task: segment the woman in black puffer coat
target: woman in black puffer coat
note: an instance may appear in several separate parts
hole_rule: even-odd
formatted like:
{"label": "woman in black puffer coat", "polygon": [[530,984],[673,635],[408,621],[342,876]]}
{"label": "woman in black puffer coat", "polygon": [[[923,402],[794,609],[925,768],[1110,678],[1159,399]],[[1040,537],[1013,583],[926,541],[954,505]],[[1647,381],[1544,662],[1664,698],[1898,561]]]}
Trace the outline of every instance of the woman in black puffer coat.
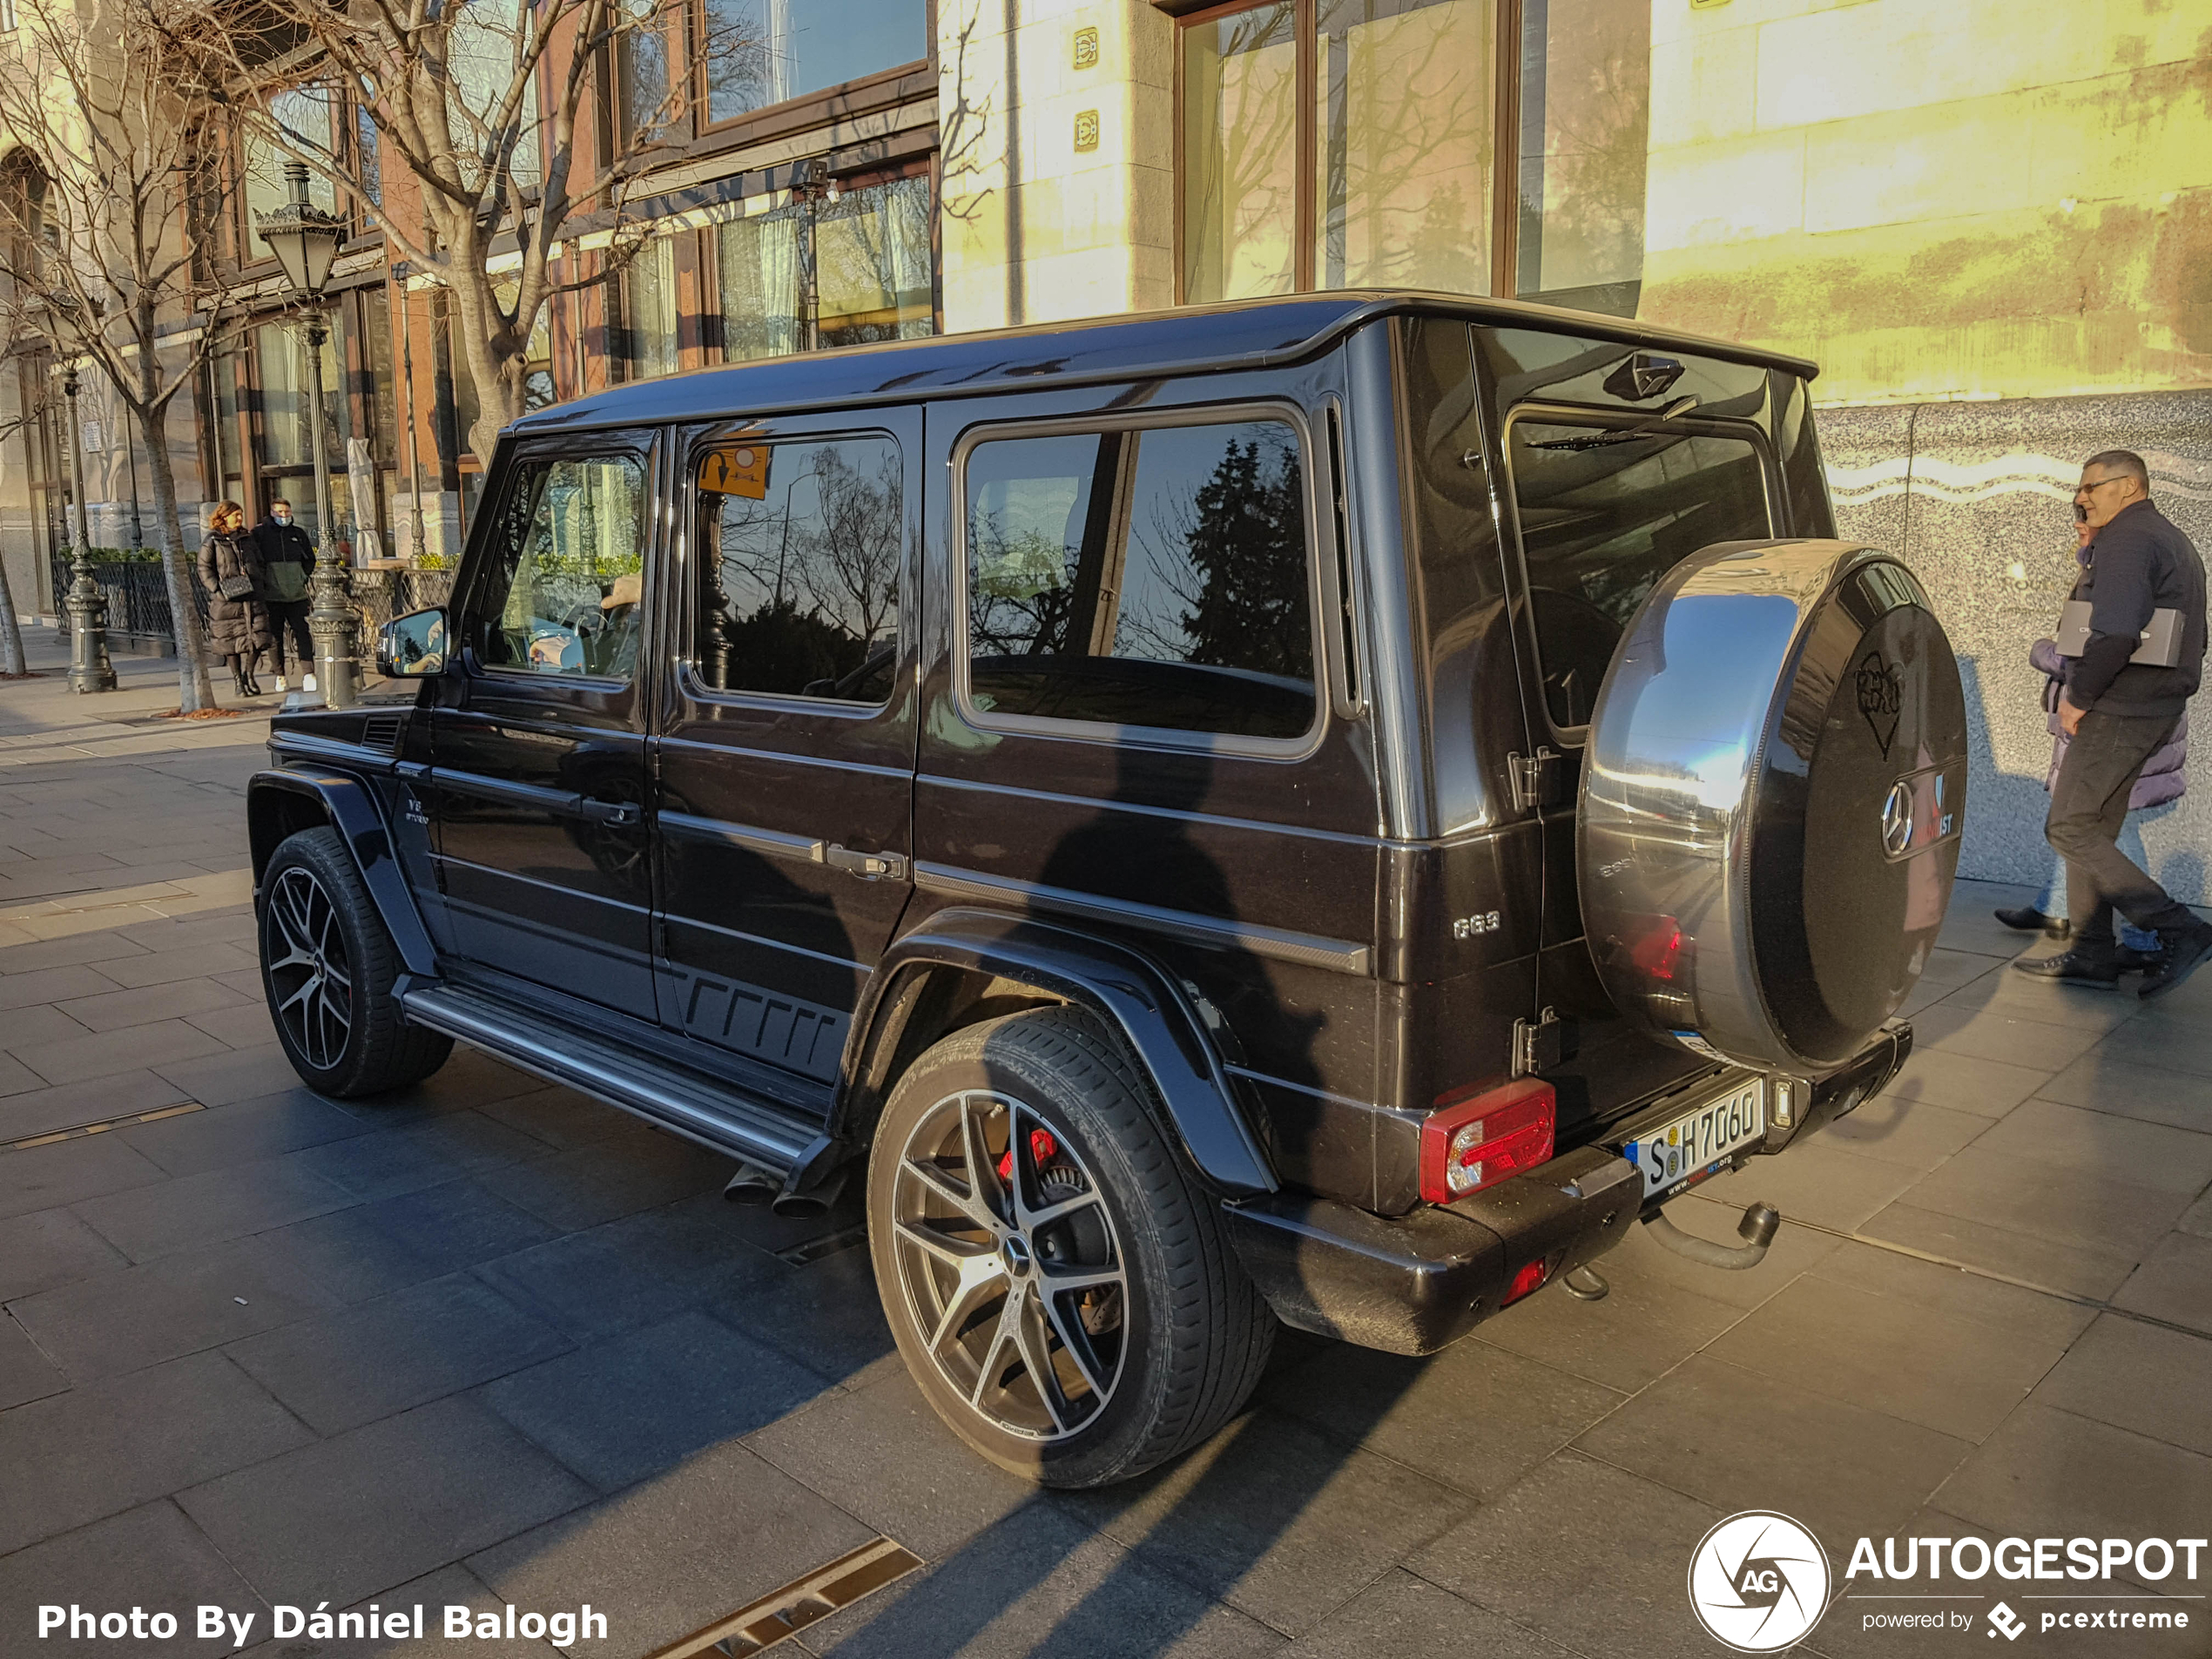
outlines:
{"label": "woman in black puffer coat", "polygon": [[[246,529],[244,512],[237,503],[227,501],[219,502],[211,517],[211,529],[199,556],[198,574],[208,598],[208,637],[210,650],[228,664],[236,692],[243,698],[261,695],[253,671],[260,652],[271,645],[273,638],[267,610],[263,601],[264,574],[257,546]],[[226,581],[237,589],[241,579],[253,586],[237,597],[224,593]]]}

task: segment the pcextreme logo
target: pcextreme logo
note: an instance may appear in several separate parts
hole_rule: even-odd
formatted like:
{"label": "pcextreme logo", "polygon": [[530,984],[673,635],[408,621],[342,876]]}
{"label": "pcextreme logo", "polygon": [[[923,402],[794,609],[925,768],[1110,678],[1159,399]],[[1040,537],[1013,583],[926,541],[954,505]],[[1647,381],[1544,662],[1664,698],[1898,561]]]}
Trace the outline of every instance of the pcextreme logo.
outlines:
{"label": "pcextreme logo", "polygon": [[1789,1517],[1773,1512],[1750,1511],[1728,1517],[1707,1533],[1694,1552],[1689,1573],[1689,1595],[1695,1615],[1714,1638],[1737,1651],[1760,1654],[1779,1651],[1800,1641],[1819,1620],[1830,1595],[1831,1568],[1822,1547],[1807,1528]]}

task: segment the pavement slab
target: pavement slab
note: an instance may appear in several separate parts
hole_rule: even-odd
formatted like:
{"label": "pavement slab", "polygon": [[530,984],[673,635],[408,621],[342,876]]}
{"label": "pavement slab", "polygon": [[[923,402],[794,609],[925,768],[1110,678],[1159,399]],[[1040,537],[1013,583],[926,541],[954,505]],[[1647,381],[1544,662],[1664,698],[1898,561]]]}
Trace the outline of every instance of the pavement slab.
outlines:
{"label": "pavement slab", "polygon": [[2036,1391],[2039,1402],[2212,1457],[2212,1339],[2106,1312],[2100,1314]]}
{"label": "pavement slab", "polygon": [[[163,1498],[0,1558],[0,1608],[25,1611],[37,1605],[78,1606],[93,1612],[142,1608],[177,1614],[179,1634],[149,1651],[210,1659],[232,1652],[233,1642],[199,1639],[192,1610],[200,1605],[221,1606],[235,1615],[253,1615],[255,1630],[266,1634],[269,1608],[171,1499]],[[78,1651],[100,1650],[79,1641]]]}
{"label": "pavement slab", "polygon": [[[179,1505],[257,1591],[271,1601],[343,1605],[388,1589],[572,1509],[590,1497],[590,1488],[482,1406],[465,1398],[447,1398],[179,1491]],[[581,1600],[565,1588],[553,1606]]]}

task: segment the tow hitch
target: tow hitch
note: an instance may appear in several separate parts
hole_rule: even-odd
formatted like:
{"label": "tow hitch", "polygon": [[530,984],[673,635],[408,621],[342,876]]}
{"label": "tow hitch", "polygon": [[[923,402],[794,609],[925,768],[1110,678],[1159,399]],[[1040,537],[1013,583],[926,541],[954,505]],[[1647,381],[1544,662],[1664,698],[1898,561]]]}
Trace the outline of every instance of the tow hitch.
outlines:
{"label": "tow hitch", "polygon": [[1737,1230],[1746,1243],[1742,1248],[1730,1248],[1682,1231],[1658,1211],[1643,1218],[1643,1224],[1656,1242],[1687,1258],[1710,1267],[1727,1271],[1742,1271],[1754,1266],[1763,1260],[1782,1222],[1777,1211],[1761,1202],[1746,1207]]}

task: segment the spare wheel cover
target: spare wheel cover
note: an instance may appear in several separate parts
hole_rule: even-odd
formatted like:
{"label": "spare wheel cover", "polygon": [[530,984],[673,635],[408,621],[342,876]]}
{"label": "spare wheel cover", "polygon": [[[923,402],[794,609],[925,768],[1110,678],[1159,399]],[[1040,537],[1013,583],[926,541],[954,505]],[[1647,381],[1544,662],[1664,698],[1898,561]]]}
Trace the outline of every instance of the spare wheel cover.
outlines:
{"label": "spare wheel cover", "polygon": [[1761,1067],[1814,1074],[1849,1060],[1907,996],[1932,950],[1954,879],[1966,800],[1967,726],[1958,665],[1924,590],[1906,567],[1878,550],[1832,540],[1717,543],[1681,562],[1649,596],[1609,665],[1591,721],[1579,813],[1580,896],[1588,941],[1604,985],[1625,1017],[1696,1051]]}

